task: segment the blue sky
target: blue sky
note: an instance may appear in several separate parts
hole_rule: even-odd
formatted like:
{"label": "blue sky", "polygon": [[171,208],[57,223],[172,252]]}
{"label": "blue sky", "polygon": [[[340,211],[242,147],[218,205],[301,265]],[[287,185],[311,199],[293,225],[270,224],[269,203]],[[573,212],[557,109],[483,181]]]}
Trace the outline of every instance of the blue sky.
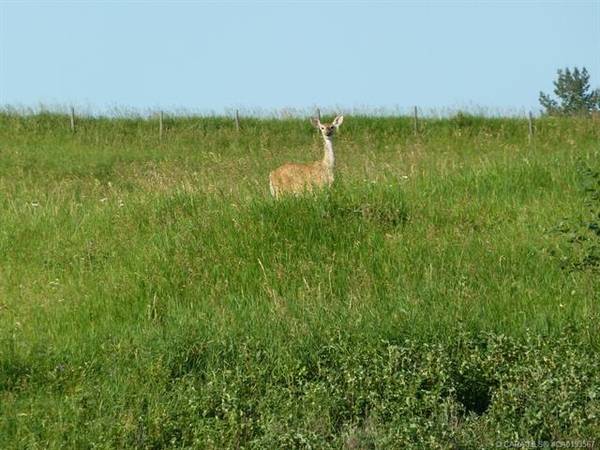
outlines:
{"label": "blue sky", "polygon": [[492,111],[538,110],[538,91],[550,92],[558,67],[586,66],[592,75],[593,87],[600,86],[600,0],[542,1],[297,1],[14,1],[0,0],[0,104],[17,106],[70,105],[96,112],[116,107],[224,112],[236,108],[247,110],[307,109],[317,106],[339,109],[382,108],[404,111],[416,105],[423,109],[483,108]]}

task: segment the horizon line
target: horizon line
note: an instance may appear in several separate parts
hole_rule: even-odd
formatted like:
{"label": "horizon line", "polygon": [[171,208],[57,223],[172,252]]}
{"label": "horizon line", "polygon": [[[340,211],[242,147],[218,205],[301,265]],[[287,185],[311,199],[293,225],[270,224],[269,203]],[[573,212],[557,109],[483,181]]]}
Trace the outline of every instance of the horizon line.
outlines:
{"label": "horizon line", "polygon": [[151,118],[160,114],[172,117],[234,117],[237,113],[240,117],[261,118],[305,118],[315,116],[319,113],[323,116],[342,114],[371,117],[397,117],[414,116],[416,112],[419,117],[430,118],[438,118],[451,117],[461,113],[476,116],[495,118],[506,117],[526,117],[530,114],[536,117],[543,115],[542,107],[530,108],[523,106],[505,107],[470,104],[461,104],[450,106],[436,106],[400,105],[374,106],[370,105],[350,106],[321,106],[315,105],[303,107],[266,107],[230,106],[219,108],[200,108],[171,106],[137,107],[118,105],[99,107],[91,104],[73,103],[49,103],[39,102],[36,106],[17,104],[0,104],[0,113],[28,116],[47,113],[52,114],[69,115],[73,112],[77,117],[90,118]]}

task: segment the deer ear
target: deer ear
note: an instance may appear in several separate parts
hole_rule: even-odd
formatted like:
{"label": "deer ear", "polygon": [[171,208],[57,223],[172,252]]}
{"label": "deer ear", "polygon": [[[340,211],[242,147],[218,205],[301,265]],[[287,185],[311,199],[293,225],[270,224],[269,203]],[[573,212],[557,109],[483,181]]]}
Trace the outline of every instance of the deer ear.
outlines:
{"label": "deer ear", "polygon": [[334,120],[332,124],[334,126],[337,128],[343,123],[343,119],[344,119],[343,115],[338,115]]}
{"label": "deer ear", "polygon": [[320,120],[316,117],[311,117],[310,121],[311,123],[314,127],[319,128],[320,124]]}

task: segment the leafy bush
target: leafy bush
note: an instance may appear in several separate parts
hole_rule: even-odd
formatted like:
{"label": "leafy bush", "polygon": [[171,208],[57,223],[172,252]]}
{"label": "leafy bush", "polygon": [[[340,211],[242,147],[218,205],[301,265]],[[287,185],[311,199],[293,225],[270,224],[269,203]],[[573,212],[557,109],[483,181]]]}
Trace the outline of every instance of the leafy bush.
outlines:
{"label": "leafy bush", "polygon": [[570,251],[561,257],[563,264],[566,268],[578,270],[600,270],[600,170],[596,170],[580,162],[578,167],[581,181],[581,192],[585,197],[584,204],[586,208],[581,217],[575,218],[568,218],[557,227],[557,231],[565,235],[570,246]]}
{"label": "leafy bush", "polygon": [[[520,340],[496,334],[475,335],[463,332],[444,342],[425,342],[399,337],[382,341],[352,339],[342,336],[322,337],[313,348],[291,348],[288,357],[272,355],[259,343],[248,340],[211,342],[186,336],[172,342],[159,361],[150,355],[143,366],[130,372],[121,395],[111,397],[112,380],[88,378],[78,389],[61,389],[64,395],[60,412],[89,430],[80,445],[95,443],[101,447],[142,448],[175,448],[201,446],[208,448],[491,448],[499,441],[557,441],[567,439],[588,439],[599,432],[600,380],[595,351],[579,344],[567,329],[563,339],[551,341],[531,334]],[[45,379],[37,379],[37,387],[68,386],[80,381],[90,364],[85,362],[58,381],[52,371]],[[42,408],[31,412],[30,425],[59,418]],[[29,443],[47,444],[51,430],[41,430]],[[115,357],[129,359],[139,351],[134,348]],[[103,373],[110,373],[111,356],[106,355]],[[64,445],[72,444],[77,433],[66,434]],[[113,398],[109,409],[101,404],[105,398]],[[0,429],[5,437],[6,423]]]}

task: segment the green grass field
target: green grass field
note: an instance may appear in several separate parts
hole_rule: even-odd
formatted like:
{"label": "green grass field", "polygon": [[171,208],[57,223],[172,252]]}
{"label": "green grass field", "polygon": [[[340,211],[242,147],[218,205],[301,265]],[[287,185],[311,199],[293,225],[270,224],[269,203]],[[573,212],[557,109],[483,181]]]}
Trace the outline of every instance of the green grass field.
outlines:
{"label": "green grass field", "polygon": [[583,118],[536,119],[534,139],[529,143],[527,120],[468,116],[421,120],[419,136],[413,134],[411,118],[346,117],[335,141],[337,180],[330,191],[275,202],[268,194],[268,172],[284,162],[317,160],[322,153],[319,135],[306,120],[242,119],[240,133],[228,118],[166,118],[164,138],[159,143],[157,121],[138,118],[79,118],[75,135],[69,131],[69,117],[52,114],[21,115],[7,112],[0,115],[0,449],[126,448],[416,448],[490,448],[522,442],[600,444],[600,287],[599,216],[600,122]]}

